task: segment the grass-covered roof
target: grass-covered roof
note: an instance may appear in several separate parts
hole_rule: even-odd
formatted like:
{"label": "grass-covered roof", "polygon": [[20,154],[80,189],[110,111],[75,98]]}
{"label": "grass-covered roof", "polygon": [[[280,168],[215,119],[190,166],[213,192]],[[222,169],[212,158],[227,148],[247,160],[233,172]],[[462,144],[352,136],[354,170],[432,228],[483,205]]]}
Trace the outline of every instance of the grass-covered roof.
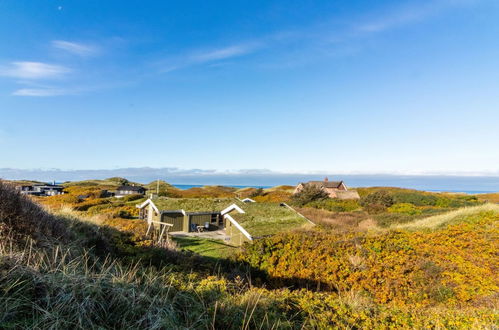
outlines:
{"label": "grass-covered roof", "polygon": [[219,212],[231,205],[235,204],[243,209],[246,213],[231,212],[231,216],[249,232],[253,237],[259,237],[274,234],[280,232],[311,225],[307,220],[294,211],[277,203],[266,202],[256,203],[243,203],[233,198],[165,198],[161,197],[153,200],[157,208],[161,211],[183,210],[187,213],[208,212]]}
{"label": "grass-covered roof", "polygon": [[247,230],[252,236],[256,237],[269,235],[288,230],[312,225],[307,220],[294,211],[277,203],[266,203],[245,203],[241,206],[246,213],[238,213],[235,211],[231,213],[231,216]]}
{"label": "grass-covered roof", "polygon": [[160,211],[177,210],[183,210],[187,213],[206,212],[219,212],[232,204],[233,204],[237,201],[231,198],[161,198],[154,199],[153,202]]}

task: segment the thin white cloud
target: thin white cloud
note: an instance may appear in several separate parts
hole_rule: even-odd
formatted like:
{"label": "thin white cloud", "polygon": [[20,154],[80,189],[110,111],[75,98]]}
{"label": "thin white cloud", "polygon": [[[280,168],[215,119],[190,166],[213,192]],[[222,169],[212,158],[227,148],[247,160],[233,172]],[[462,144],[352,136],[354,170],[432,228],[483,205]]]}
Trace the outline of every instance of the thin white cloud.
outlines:
{"label": "thin white cloud", "polygon": [[19,96],[43,97],[57,96],[69,94],[66,90],[61,89],[49,88],[23,88],[17,90],[12,93],[12,95]]}
{"label": "thin white cloud", "polygon": [[158,72],[161,73],[166,73],[178,70],[197,65],[220,61],[242,56],[253,53],[266,45],[263,41],[254,41],[241,44],[235,44],[224,47],[202,51],[192,52],[186,55],[173,57],[156,62],[154,65],[159,67]]}
{"label": "thin white cloud", "polygon": [[479,2],[479,0],[435,0],[425,3],[418,2],[392,9],[391,11],[386,13],[379,18],[358,24],[355,29],[356,31],[370,33],[380,32],[408,24],[413,23],[427,19],[434,15],[435,15],[444,10],[450,9],[455,7],[459,7],[473,5]]}
{"label": "thin white cloud", "polygon": [[191,56],[191,59],[195,62],[208,62],[226,59],[236,57],[242,56],[253,52],[262,45],[258,43],[249,43],[247,44],[243,44],[233,45],[213,50],[208,51],[203,53],[199,53]]}
{"label": "thin white cloud", "polygon": [[406,12],[401,12],[385,17],[381,19],[370,22],[364,23],[357,26],[356,30],[363,32],[381,32],[389,29],[395,27],[402,25],[411,23],[415,21],[420,20],[426,17],[429,13],[408,11]]}
{"label": "thin white cloud", "polygon": [[96,55],[98,51],[96,47],[80,43],[72,42],[61,40],[53,40],[52,43],[53,47],[63,50],[67,52],[81,56],[89,56]]}
{"label": "thin white cloud", "polygon": [[38,79],[57,78],[62,76],[72,71],[68,68],[63,66],[38,62],[12,62],[9,66],[0,68],[0,76],[4,76],[23,79]]}

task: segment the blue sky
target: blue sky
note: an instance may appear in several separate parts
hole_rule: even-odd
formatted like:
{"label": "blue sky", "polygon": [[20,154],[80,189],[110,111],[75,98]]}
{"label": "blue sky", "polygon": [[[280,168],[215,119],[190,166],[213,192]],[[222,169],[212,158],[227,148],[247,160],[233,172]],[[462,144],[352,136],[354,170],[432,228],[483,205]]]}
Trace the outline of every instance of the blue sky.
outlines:
{"label": "blue sky", "polygon": [[73,0],[28,1],[2,0],[0,9],[0,168],[108,169],[138,167],[229,170],[264,169],[280,172],[382,173],[499,174],[499,2],[490,0],[374,1],[107,1]]}

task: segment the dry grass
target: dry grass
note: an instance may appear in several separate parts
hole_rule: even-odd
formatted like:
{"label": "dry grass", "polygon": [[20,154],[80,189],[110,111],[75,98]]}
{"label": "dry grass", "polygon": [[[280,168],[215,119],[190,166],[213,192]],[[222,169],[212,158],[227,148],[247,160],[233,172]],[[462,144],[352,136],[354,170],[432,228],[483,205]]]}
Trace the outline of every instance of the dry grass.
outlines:
{"label": "dry grass", "polygon": [[499,203],[499,193],[488,193],[486,194],[479,194],[475,196],[477,196],[479,200],[485,201],[491,203]]}
{"label": "dry grass", "polygon": [[321,209],[309,208],[297,208],[297,211],[309,219],[316,224],[325,226],[335,230],[348,231],[367,230],[376,227],[374,220],[365,212],[334,212]]}
{"label": "dry grass", "polygon": [[450,212],[417,220],[413,222],[409,223],[394,225],[389,228],[396,229],[407,229],[412,230],[423,229],[427,228],[430,229],[434,229],[440,227],[449,223],[459,218],[484,212],[493,211],[499,215],[499,205],[491,204],[485,204],[478,206],[461,208]]}

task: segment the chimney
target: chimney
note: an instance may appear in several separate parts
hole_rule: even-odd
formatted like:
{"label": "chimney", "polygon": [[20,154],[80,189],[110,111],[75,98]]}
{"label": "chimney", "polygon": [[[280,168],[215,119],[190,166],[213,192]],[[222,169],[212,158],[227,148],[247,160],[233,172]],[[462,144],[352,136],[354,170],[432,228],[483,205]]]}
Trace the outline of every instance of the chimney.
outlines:
{"label": "chimney", "polygon": [[325,177],[324,182],[328,182],[328,177]]}

